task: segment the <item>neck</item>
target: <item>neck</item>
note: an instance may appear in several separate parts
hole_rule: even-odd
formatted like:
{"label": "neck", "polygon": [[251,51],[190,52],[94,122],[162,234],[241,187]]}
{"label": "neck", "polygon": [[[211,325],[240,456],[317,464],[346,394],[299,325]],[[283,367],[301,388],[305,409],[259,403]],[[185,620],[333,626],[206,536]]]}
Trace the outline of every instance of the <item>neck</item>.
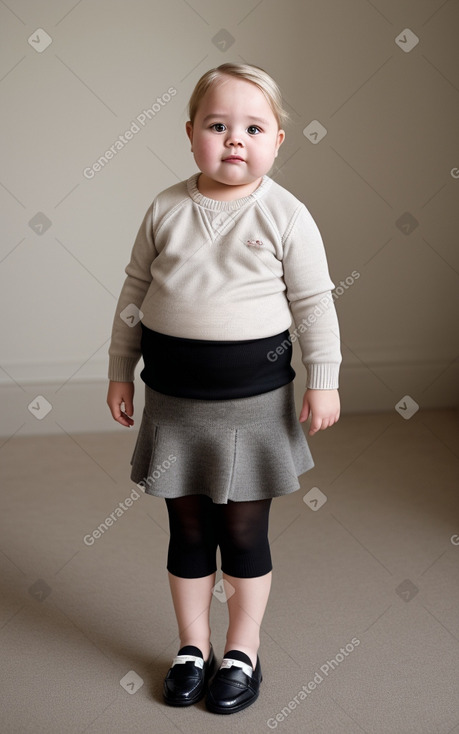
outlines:
{"label": "neck", "polygon": [[201,173],[198,178],[196,184],[199,191],[203,196],[219,201],[231,201],[248,196],[256,190],[262,181],[262,177],[250,183],[241,185],[227,185],[214,180],[210,178],[205,174]]}

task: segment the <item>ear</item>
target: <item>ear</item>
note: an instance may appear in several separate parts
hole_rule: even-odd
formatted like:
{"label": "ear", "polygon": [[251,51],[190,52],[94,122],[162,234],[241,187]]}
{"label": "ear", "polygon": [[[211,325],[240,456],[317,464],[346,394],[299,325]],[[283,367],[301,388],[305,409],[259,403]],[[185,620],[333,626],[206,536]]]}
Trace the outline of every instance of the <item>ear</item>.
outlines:
{"label": "ear", "polygon": [[279,129],[277,137],[276,150],[275,156],[277,157],[279,148],[284,141],[285,139],[285,132],[283,129]]}
{"label": "ear", "polygon": [[277,134],[276,151],[274,158],[277,158],[277,155],[281,146],[285,139],[285,133],[283,130],[279,130]]}
{"label": "ear", "polygon": [[193,133],[193,127],[191,121],[187,121],[186,124],[186,133],[189,138],[192,145]]}

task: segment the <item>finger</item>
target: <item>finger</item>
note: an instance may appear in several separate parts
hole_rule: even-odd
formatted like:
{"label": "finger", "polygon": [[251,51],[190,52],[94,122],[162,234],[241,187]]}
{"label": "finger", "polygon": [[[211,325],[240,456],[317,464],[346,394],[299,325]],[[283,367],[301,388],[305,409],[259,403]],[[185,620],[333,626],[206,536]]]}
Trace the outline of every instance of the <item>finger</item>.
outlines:
{"label": "finger", "polygon": [[127,400],[124,400],[124,407],[125,413],[129,416],[133,416],[134,412],[134,407],[132,398]]}
{"label": "finger", "polygon": [[308,419],[309,413],[309,408],[307,407],[303,407],[299,417],[299,422],[304,422]]}
{"label": "finger", "polygon": [[132,399],[127,399],[129,400],[124,400],[121,407],[124,408],[122,415],[124,419],[123,425],[130,427],[134,424],[134,421],[131,416],[132,416],[134,412],[134,408]]}
{"label": "finger", "polygon": [[121,405],[116,403],[114,404],[109,403],[109,407],[112,414],[113,419],[118,422],[122,425],[128,427],[133,424],[133,420],[126,415],[126,414],[121,411]]}
{"label": "finger", "polygon": [[339,418],[339,413],[334,416],[333,416],[329,419],[329,423],[328,426],[330,427],[338,422]]}
{"label": "finger", "polygon": [[313,417],[310,428],[309,433],[309,435],[313,435],[319,430],[320,430],[322,424],[322,420],[319,418],[315,418]]}
{"label": "finger", "polygon": [[123,424],[124,425],[130,428],[130,427],[134,425],[134,421],[130,416],[125,413],[122,413],[122,418],[124,419]]}
{"label": "finger", "polygon": [[306,421],[308,418],[310,413],[310,409],[309,402],[305,399],[304,398],[302,409],[299,417],[299,421],[302,422]]}
{"label": "finger", "polygon": [[125,401],[123,399],[119,407],[120,408],[119,412],[119,416],[118,422],[127,427],[131,427],[134,422],[130,416],[133,411],[133,407],[131,402],[131,406],[130,410],[127,410]]}

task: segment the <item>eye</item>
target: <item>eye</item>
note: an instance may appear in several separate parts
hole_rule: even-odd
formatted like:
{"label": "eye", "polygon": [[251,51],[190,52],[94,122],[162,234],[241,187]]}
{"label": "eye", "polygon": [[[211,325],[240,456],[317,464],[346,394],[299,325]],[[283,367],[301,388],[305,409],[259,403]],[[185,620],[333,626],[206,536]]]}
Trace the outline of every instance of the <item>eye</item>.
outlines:
{"label": "eye", "polygon": [[223,132],[226,130],[226,126],[222,123],[216,123],[212,125],[211,124],[211,129],[214,129],[217,133]]}
{"label": "eye", "polygon": [[258,126],[252,125],[247,128],[247,132],[251,135],[255,135],[261,132],[261,130]]}

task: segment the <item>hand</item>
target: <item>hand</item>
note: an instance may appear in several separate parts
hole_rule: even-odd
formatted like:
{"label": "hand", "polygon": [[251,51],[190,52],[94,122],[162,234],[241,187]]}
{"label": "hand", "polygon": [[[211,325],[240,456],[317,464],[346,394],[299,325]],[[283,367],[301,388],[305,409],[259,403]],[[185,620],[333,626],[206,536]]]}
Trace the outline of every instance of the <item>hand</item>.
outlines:
{"label": "hand", "polygon": [[[107,403],[110,409],[113,418],[123,426],[130,427],[134,424],[134,420],[130,417],[134,412],[133,402],[134,390],[134,382],[124,382],[110,381],[107,397]],[[123,403],[125,412],[122,411]]]}
{"label": "hand", "polygon": [[319,430],[323,430],[337,422],[340,414],[340,401],[337,389],[326,390],[324,389],[307,389],[304,395],[302,410],[299,419],[300,423],[306,421],[311,413],[312,416],[309,435],[312,435]]}

